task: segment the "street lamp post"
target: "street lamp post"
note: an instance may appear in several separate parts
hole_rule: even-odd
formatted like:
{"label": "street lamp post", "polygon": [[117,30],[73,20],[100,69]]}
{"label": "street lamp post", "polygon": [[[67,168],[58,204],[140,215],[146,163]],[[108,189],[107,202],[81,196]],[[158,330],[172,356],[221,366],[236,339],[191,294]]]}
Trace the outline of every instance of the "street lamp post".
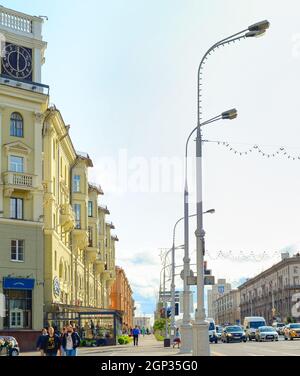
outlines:
{"label": "street lamp post", "polygon": [[202,183],[202,158],[201,105],[200,92],[201,94],[201,72],[205,61],[210,53],[214,51],[218,47],[223,46],[231,42],[243,39],[249,37],[254,37],[263,34],[269,26],[269,21],[262,21],[251,26],[214,44],[206,53],[202,59],[199,66],[198,73],[197,118],[196,158],[196,186],[197,204],[196,208],[197,212],[197,228],[195,233],[196,239],[197,265],[197,309],[195,315],[195,320],[193,324],[193,356],[209,356],[210,352],[208,334],[208,324],[205,320],[204,295],[204,274],[203,265],[205,250],[205,246],[204,242],[205,238],[205,233],[203,227],[203,218]]}
{"label": "street lamp post", "polygon": [[[172,254],[171,269],[172,267],[171,278],[171,321],[170,325],[171,331],[171,338],[172,340],[175,333],[175,267],[176,269],[175,260],[175,248],[176,250],[175,243],[176,229],[178,224],[185,219],[185,217],[181,217],[175,224],[173,228],[173,235]],[[189,287],[186,282],[188,281],[184,280],[184,293],[185,295],[187,289],[189,294]],[[215,213],[215,209],[210,209],[203,213],[204,214],[213,214]],[[184,306],[184,313],[188,314],[190,319],[190,314],[189,305],[186,311],[185,309],[185,303]],[[189,216],[189,218],[196,217],[197,215],[198,214],[194,214]],[[184,249],[186,252],[186,244],[184,244]],[[190,259],[188,262],[188,266],[190,269],[190,263],[189,265]],[[185,340],[184,342],[183,340],[183,344],[187,345]],[[188,299],[188,304],[189,304],[189,300]],[[190,340],[192,340],[191,337]],[[181,329],[182,331],[182,326]]]}
{"label": "street lamp post", "polygon": [[[184,263],[184,273],[183,310],[183,317],[182,321],[181,330],[182,343],[180,353],[190,353],[192,350],[192,330],[190,308],[190,288],[187,282],[187,280],[190,275],[190,268],[189,245],[189,218],[194,216],[189,216],[189,198],[188,181],[187,174],[188,150],[189,142],[193,134],[198,130],[196,126],[189,135],[186,141],[185,152],[185,175],[184,198],[184,243],[185,247],[183,263]],[[236,110],[229,110],[204,122],[202,125],[207,125],[214,122],[224,119],[233,119],[235,113],[236,115]]]}

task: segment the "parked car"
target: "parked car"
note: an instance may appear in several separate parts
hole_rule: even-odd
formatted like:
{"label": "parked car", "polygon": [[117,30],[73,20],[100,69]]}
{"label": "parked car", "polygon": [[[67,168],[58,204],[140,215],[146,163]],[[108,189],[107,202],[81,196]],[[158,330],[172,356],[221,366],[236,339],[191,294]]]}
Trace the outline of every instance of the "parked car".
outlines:
{"label": "parked car", "polygon": [[218,341],[221,340],[222,330],[223,332],[223,327],[219,325],[216,325],[216,333]]}
{"label": "parked car", "polygon": [[0,356],[19,356],[20,352],[20,349],[17,340],[13,337],[7,336],[9,337],[0,336]]}
{"label": "parked car", "polygon": [[271,326],[263,326],[256,329],[255,338],[255,340],[260,342],[269,340],[274,341],[278,341],[279,336],[276,330]]}
{"label": "parked car", "polygon": [[235,325],[236,326],[228,326],[224,328],[222,334],[221,339],[223,343],[228,342],[226,343],[232,342],[236,342],[234,341],[241,342],[245,342],[247,341],[244,330],[239,326]]}
{"label": "parked car", "polygon": [[216,327],[214,319],[210,318],[206,318],[206,322],[207,321],[209,325],[209,330],[208,328],[209,334],[209,339],[210,343],[215,342],[213,343],[218,343],[218,340],[216,331]]}
{"label": "parked car", "polygon": [[284,332],[285,325],[284,323],[276,322],[272,324],[272,327],[276,330],[279,335],[283,335],[284,334],[283,330]]}
{"label": "parked car", "polygon": [[246,337],[249,341],[255,339],[256,333],[256,329],[257,329],[262,326],[266,326],[266,322],[264,318],[262,317],[254,316],[250,316],[252,317],[245,317],[243,327],[244,325],[246,336]]}
{"label": "parked car", "polygon": [[300,338],[300,323],[291,323],[287,325],[284,330],[284,339],[287,340],[289,339],[292,340],[295,338]]}

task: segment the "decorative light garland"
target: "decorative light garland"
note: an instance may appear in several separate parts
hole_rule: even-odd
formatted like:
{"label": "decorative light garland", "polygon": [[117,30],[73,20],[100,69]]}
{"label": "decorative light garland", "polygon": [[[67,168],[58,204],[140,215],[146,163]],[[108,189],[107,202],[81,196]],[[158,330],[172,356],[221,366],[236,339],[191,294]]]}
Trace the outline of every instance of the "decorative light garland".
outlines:
{"label": "decorative light garland", "polygon": [[249,252],[245,252],[241,251],[237,254],[233,254],[235,253],[231,251],[220,251],[215,254],[212,253],[206,250],[206,254],[210,259],[214,261],[219,260],[224,260],[224,259],[237,262],[260,262],[270,260],[280,256],[282,252],[281,251],[277,251],[270,253],[265,251],[265,252],[258,254],[254,253],[253,251]]}
{"label": "decorative light garland", "polygon": [[279,156],[283,156],[287,158],[288,159],[295,161],[296,160],[300,160],[300,155],[293,155],[289,153],[286,147],[281,147],[273,152],[267,152],[263,150],[260,146],[256,144],[254,145],[250,148],[246,150],[241,151],[234,148],[229,142],[223,141],[218,141],[204,140],[204,142],[215,143],[221,146],[223,146],[236,155],[242,156],[245,155],[249,155],[256,152],[260,154],[262,157],[269,158],[274,158]]}

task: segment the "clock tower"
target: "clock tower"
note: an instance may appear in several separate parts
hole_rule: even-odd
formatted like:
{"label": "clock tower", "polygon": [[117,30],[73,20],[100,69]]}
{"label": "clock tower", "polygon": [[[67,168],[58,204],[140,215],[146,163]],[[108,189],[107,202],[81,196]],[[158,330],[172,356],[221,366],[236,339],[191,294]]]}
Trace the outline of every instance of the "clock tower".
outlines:
{"label": "clock tower", "polygon": [[47,44],[43,41],[42,34],[42,30],[43,18],[34,16],[31,16],[0,6],[0,28],[1,50],[1,78],[8,80],[10,79],[22,82],[25,84],[36,83],[41,84],[41,69],[44,62],[44,55]]}

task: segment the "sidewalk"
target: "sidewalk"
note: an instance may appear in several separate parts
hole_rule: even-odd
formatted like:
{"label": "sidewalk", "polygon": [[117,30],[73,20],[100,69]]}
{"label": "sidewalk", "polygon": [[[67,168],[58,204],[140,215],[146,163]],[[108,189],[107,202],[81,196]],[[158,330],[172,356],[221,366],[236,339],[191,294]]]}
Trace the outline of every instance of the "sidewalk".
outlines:
{"label": "sidewalk", "polygon": [[[103,347],[81,348],[77,351],[79,356],[105,356],[109,357],[116,356],[169,356],[186,355],[190,354],[179,354],[179,350],[176,348],[175,350],[171,345],[171,348],[164,348],[164,343],[157,341],[153,335],[149,335],[144,337],[140,335],[139,342],[139,346],[133,346],[133,344],[126,345],[122,345]],[[21,356],[40,356],[39,352],[22,353]]]}

